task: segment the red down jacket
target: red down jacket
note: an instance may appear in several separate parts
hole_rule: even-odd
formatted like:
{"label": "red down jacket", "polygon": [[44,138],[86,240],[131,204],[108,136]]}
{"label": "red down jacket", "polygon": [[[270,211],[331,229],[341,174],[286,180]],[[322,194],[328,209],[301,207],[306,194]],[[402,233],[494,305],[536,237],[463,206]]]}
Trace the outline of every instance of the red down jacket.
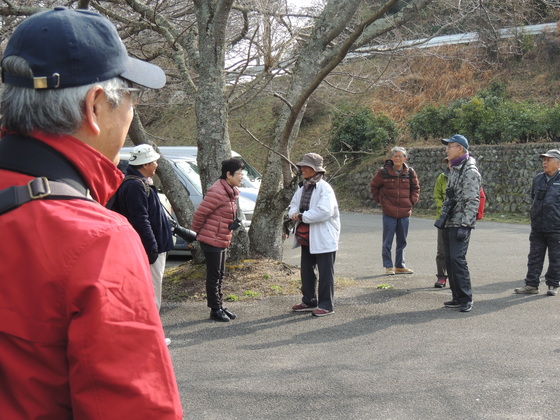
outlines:
{"label": "red down jacket", "polygon": [[232,231],[228,229],[229,224],[236,218],[237,212],[237,208],[236,201],[239,195],[239,191],[237,187],[232,187],[224,179],[218,179],[210,188],[207,192],[203,200],[194,213],[191,228],[193,231],[197,232],[197,240],[219,248],[227,248],[231,242],[232,236]]}
{"label": "red down jacket", "polygon": [[[34,134],[38,138],[64,154],[78,169],[86,181],[96,202],[81,200],[35,200],[0,216],[0,418],[13,420],[34,419],[182,419],[182,410],[173,369],[155,302],[148,261],[138,235],[123,216],[102,207],[120,184],[122,175],[115,165],[95,150],[72,137],[51,138],[44,135]],[[31,177],[0,169],[0,189],[27,183]]]}

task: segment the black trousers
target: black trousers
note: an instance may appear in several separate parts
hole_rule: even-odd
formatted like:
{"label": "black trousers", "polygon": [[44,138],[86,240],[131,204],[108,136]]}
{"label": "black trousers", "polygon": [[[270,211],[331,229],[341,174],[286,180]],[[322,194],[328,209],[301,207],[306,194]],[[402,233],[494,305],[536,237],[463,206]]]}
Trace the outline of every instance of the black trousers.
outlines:
{"label": "black trousers", "polygon": [[457,227],[452,227],[443,229],[443,238],[445,261],[448,277],[449,284],[451,289],[453,301],[464,303],[472,301],[471,281],[466,258],[470,237],[470,233],[464,241],[457,240]]}
{"label": "black trousers", "polygon": [[560,282],[560,233],[556,232],[540,232],[532,230],[529,237],[530,245],[530,251],[528,257],[528,268],[525,281],[527,285],[538,287],[540,282],[540,276],[543,269],[545,256],[548,250],[549,267],[545,275],[546,285],[551,286],[558,287]]}
{"label": "black trousers", "polygon": [[226,253],[226,249],[216,247],[200,242],[201,248],[203,250],[205,257],[207,269],[206,283],[207,301],[207,305],[209,308],[216,309],[222,308],[223,302],[222,284],[225,270]]}
{"label": "black trousers", "polygon": [[[301,246],[301,273],[302,285],[301,290],[303,295],[302,302],[308,305],[315,306],[322,309],[333,310],[334,282],[334,267],[336,252],[332,252],[319,254],[310,254],[308,246]],[[319,275],[319,280],[315,273],[315,267],[317,267]],[[317,280],[318,282],[318,295],[317,292]]]}

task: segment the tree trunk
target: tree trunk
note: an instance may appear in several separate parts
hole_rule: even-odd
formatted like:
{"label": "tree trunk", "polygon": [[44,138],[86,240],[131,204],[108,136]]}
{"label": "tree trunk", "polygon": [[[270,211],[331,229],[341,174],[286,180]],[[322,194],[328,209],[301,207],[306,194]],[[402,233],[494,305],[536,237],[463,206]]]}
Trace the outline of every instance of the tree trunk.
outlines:
{"label": "tree trunk", "polygon": [[[221,161],[231,158],[231,149],[228,128],[228,107],[225,92],[226,83],[224,71],[225,57],[225,36],[229,13],[234,0],[195,0],[199,39],[198,45],[200,58],[199,84],[196,99],[195,108],[197,124],[197,137],[198,151],[197,158],[204,194],[221,175]],[[247,232],[243,229],[238,229],[235,234],[230,249],[230,259],[235,260],[247,258],[249,250]]]}

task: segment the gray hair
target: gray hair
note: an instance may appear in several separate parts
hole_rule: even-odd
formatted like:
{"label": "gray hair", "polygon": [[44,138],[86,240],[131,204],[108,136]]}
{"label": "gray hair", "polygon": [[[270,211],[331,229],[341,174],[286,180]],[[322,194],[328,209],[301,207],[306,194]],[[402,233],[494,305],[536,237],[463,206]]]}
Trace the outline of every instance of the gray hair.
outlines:
{"label": "gray hair", "polygon": [[[68,135],[74,133],[80,126],[84,118],[84,107],[86,94],[93,86],[100,85],[103,89],[111,106],[115,108],[119,106],[123,98],[123,89],[127,87],[127,82],[119,78],[114,78],[109,80],[84,86],[60,89],[35,89],[25,88],[9,85],[4,85],[0,105],[0,112],[2,116],[2,127],[10,131],[29,136],[33,131],[38,130],[48,134],[61,135]],[[3,71],[11,74],[28,77],[33,75],[32,71],[27,62],[22,57],[10,56],[4,59],[2,63]]]}
{"label": "gray hair", "polygon": [[395,156],[393,155],[397,152],[399,152],[403,153],[404,157],[407,158],[408,156],[408,154],[405,148],[397,146],[396,146],[391,149],[391,156]]}

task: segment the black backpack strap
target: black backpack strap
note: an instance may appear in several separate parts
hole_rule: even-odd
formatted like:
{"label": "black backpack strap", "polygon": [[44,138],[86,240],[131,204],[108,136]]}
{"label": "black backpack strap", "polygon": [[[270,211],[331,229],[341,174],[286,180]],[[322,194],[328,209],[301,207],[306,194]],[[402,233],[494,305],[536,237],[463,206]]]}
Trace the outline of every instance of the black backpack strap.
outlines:
{"label": "black backpack strap", "polygon": [[78,191],[84,196],[88,196],[88,191],[85,181],[71,162],[59,152],[46,144],[34,138],[15,135],[5,135],[0,141],[0,168],[36,177],[45,177],[52,181],[58,181],[66,183]]}
{"label": "black backpack strap", "polygon": [[19,186],[12,186],[0,191],[0,214],[3,214],[33,200],[42,199],[58,200],[65,199],[76,199],[91,200],[85,182],[77,170],[62,154],[39,140],[28,137],[13,135],[6,135],[0,141],[0,168],[36,177],[25,185]]}
{"label": "black backpack strap", "polygon": [[[383,178],[397,178],[401,177],[399,175],[395,176],[396,175],[390,175],[387,168],[384,166],[380,168],[382,173]],[[414,170],[412,167],[409,167],[409,169],[407,173],[407,178],[409,178],[411,180],[413,176]]]}
{"label": "black backpack strap", "polygon": [[56,200],[65,199],[78,199],[91,200],[67,184],[56,181],[50,181],[44,177],[39,177],[31,180],[28,184],[20,186],[12,186],[0,191],[0,215],[10,211],[24,204],[33,200],[42,199]]}
{"label": "black backpack strap", "polygon": [[151,187],[146,181],[144,178],[136,176],[137,175],[126,175],[123,180],[123,183],[128,180],[135,180],[141,183],[143,186],[148,197],[150,196],[151,192]]}

